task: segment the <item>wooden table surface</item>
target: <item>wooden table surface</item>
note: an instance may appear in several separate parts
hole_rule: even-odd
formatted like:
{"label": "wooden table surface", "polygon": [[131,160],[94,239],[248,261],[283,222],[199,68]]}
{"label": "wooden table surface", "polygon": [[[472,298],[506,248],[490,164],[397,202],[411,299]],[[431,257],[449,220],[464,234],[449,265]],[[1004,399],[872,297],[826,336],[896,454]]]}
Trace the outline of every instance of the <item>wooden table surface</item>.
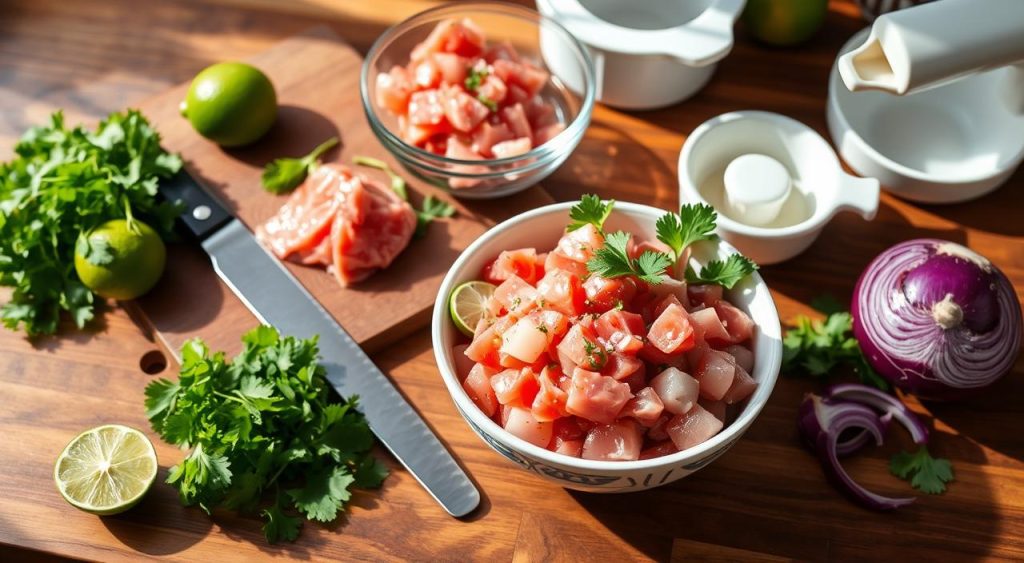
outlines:
{"label": "wooden table surface", "polygon": [[[97,560],[133,560],[150,557],[190,560],[249,560],[254,558],[544,561],[677,559],[924,560],[1024,559],[1024,441],[1021,437],[1024,360],[989,393],[970,404],[916,406],[934,423],[933,453],[952,459],[957,478],[945,495],[925,498],[895,514],[875,514],[849,504],[825,482],[816,459],[798,446],[794,423],[797,404],[816,383],[782,378],[756,424],[726,455],[691,477],[661,488],[628,495],[591,495],[567,491],[520,470],[486,447],[459,418],[437,375],[427,329],[375,355],[375,359],[441,435],[483,490],[482,508],[464,521],[448,518],[406,472],[397,469],[380,492],[356,494],[347,516],[331,526],[307,525],[296,544],[266,546],[255,519],[180,507],[172,488],[159,483],[138,508],[116,517],[98,518],[69,508],[52,485],[52,464],[63,445],[85,427],[113,421],[146,428],[141,397],[157,346],[123,309],[111,304],[93,328],[30,342],[12,331],[0,332],[0,547],[19,557],[54,555]],[[404,0],[332,2],[328,0],[216,0],[180,2],[0,0],[0,158],[7,159],[18,134],[62,107],[71,122],[91,121],[178,84],[215,60],[247,57],[315,24],[327,23],[361,51],[387,26],[435,2]],[[863,24],[853,4],[833,1],[824,30],[798,50],[758,46],[740,32],[736,47],[701,94],[679,106],[655,112],[625,113],[598,106],[585,139],[570,160],[544,184],[556,200],[571,200],[586,192],[670,208],[677,205],[676,158],[686,134],[704,120],[729,110],[760,109],[791,115],[827,135],[824,119],[827,74],[837,48]],[[851,215],[838,216],[809,251],[784,265],[762,268],[784,320],[810,311],[806,303],[824,292],[848,300],[855,278],[873,256],[897,241],[928,236],[963,242],[992,259],[1024,295],[1024,174],[1018,172],[1004,188],[980,200],[955,206],[918,206],[884,194],[878,217],[871,224]],[[887,445],[845,462],[853,476],[880,493],[906,493],[908,486],[887,474],[887,457],[907,440],[896,431]],[[158,442],[162,478],[182,453]]]}

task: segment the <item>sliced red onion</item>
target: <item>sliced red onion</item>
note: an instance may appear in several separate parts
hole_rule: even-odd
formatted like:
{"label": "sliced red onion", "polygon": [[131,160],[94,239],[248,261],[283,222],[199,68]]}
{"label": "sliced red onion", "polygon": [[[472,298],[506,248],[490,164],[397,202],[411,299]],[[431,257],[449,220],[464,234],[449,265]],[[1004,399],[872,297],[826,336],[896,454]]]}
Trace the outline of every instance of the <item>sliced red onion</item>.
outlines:
{"label": "sliced red onion", "polygon": [[1001,271],[982,256],[959,244],[933,239],[917,239],[898,244],[876,257],[862,274],[855,287],[852,306],[854,334],[870,364],[878,373],[900,388],[924,398],[937,399],[961,398],[990,385],[1011,370],[1020,350],[1022,326],[1021,306],[1012,285]]}
{"label": "sliced red onion", "polygon": [[825,396],[830,399],[844,401],[852,401],[873,407],[884,414],[883,418],[894,417],[905,427],[910,434],[915,444],[924,444],[928,442],[929,432],[927,428],[918,417],[896,398],[876,388],[860,384],[835,384],[826,390]]}
{"label": "sliced red onion", "polygon": [[840,450],[838,439],[843,432],[850,429],[863,429],[865,436],[873,437],[878,445],[882,445],[886,424],[878,414],[868,406],[847,400],[827,399],[809,393],[802,404],[798,416],[798,425],[802,439],[818,456],[827,478],[838,488],[859,504],[877,510],[892,510],[913,502],[915,498],[890,498],[869,491],[852,479],[839,462]]}

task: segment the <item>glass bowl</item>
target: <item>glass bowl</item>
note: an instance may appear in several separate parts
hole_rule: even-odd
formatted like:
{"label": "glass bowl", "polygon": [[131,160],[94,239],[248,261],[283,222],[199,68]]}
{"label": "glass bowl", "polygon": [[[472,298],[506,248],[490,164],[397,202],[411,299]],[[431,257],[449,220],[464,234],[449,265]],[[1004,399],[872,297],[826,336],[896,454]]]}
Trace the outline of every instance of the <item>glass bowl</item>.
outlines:
{"label": "glass bowl", "polygon": [[[360,80],[360,90],[362,105],[372,130],[383,145],[414,175],[451,192],[456,197],[471,199],[488,199],[506,196],[526,189],[544,179],[565,161],[578,144],[589,124],[595,96],[594,66],[586,49],[560,24],[525,7],[497,2],[458,2],[426,10],[390,28],[377,39],[364,60]],[[521,55],[552,75],[538,95],[554,107],[556,116],[565,126],[564,130],[542,144],[523,154],[506,158],[464,160],[445,157],[407,143],[398,134],[398,118],[385,109],[376,107],[376,77],[396,65],[407,65],[412,48],[425,39],[438,23],[444,20],[468,18],[484,31],[488,43],[509,41]],[[557,74],[548,67],[542,52],[557,53]]]}

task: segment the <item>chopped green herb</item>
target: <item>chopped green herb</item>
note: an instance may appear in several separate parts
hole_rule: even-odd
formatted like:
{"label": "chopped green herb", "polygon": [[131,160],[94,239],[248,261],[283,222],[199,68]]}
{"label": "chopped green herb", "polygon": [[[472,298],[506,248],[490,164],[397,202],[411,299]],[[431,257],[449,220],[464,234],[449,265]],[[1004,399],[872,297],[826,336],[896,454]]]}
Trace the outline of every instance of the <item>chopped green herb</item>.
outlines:
{"label": "chopped green herb", "polygon": [[548,327],[542,324],[536,326],[536,329],[541,332],[545,334],[549,333],[548,332]]}
{"label": "chopped green herb", "polygon": [[871,368],[852,334],[852,317],[847,311],[830,314],[825,321],[813,320],[805,316],[798,316],[795,320],[797,325],[787,331],[783,340],[784,349],[783,353],[782,372],[787,375],[796,376],[802,375],[826,379],[838,374],[837,368],[845,366],[852,369],[863,383],[877,387],[883,390],[888,390],[889,384]]}
{"label": "chopped green herb", "polygon": [[274,194],[281,194],[289,192],[302,183],[310,172],[317,164],[318,160],[321,156],[340,142],[337,137],[332,137],[326,141],[320,144],[304,157],[298,158],[279,158],[267,164],[262,174],[261,181],[265,190]]}
{"label": "chopped green herb", "polygon": [[933,458],[928,451],[926,446],[922,446],[914,453],[903,451],[894,454],[890,461],[890,470],[893,475],[905,480],[909,480],[914,488],[929,494],[940,494],[946,491],[946,483],[953,481],[954,477],[950,461],[946,459]]}
{"label": "chopped green herb", "polygon": [[664,270],[672,264],[672,258],[666,254],[647,250],[638,259],[633,260],[629,257],[627,248],[631,235],[621,231],[608,234],[605,238],[605,245],[594,253],[594,257],[588,261],[587,267],[590,272],[606,278],[612,278],[630,275],[634,275],[647,283],[658,284],[664,279]]}
{"label": "chopped green herb", "polygon": [[485,105],[490,111],[495,112],[498,110],[498,106],[497,102],[486,96],[480,93],[477,97],[478,101]]}
{"label": "chopped green herb", "polygon": [[323,367],[318,365],[317,338],[303,340],[280,336],[275,329],[262,325],[243,336],[244,350],[229,363],[222,352],[212,353],[200,339],[189,340],[182,348],[182,363],[178,380],[158,379],[146,386],[145,410],[154,430],[168,443],[192,450],[182,462],[171,468],[167,482],[176,488],[184,505],[198,505],[208,513],[219,507],[246,513],[261,513],[265,519],[263,530],[269,543],[297,538],[302,518],[326,522],[335,520],[350,497],[350,487],[378,488],[389,470],[370,453],[375,440],[363,415],[358,412],[356,396],[340,401],[330,393]]}
{"label": "chopped green herb", "polygon": [[584,346],[588,361],[592,370],[600,370],[604,368],[608,360],[608,355],[606,350],[602,347],[595,344],[588,340],[584,339]]}
{"label": "chopped green herb", "polygon": [[417,212],[417,225],[415,235],[418,238],[425,236],[427,226],[434,220],[438,218],[445,218],[453,216],[456,210],[453,206],[442,200],[440,200],[431,195],[424,197],[421,210]]}
{"label": "chopped green herb", "polygon": [[615,203],[614,199],[603,202],[597,195],[587,194],[582,196],[581,201],[571,208],[569,214],[572,221],[567,227],[567,231],[574,231],[588,224],[594,225],[601,232],[604,223],[611,213]]}
{"label": "chopped green herb", "polygon": [[407,185],[404,179],[400,175],[393,171],[387,163],[378,159],[366,156],[355,156],[352,161],[357,165],[364,166],[380,170],[387,174],[391,183],[391,189],[404,200],[408,202],[408,196]]}
{"label": "chopped green herb", "polygon": [[688,264],[686,271],[686,281],[694,284],[717,284],[731,290],[739,281],[758,269],[755,263],[741,254],[732,254],[725,261],[713,260],[704,265],[699,274]]}
{"label": "chopped green herb", "polygon": [[467,91],[474,92],[479,88],[488,74],[487,68],[473,67],[468,69],[466,78],[464,84]]}
{"label": "chopped green herb", "polygon": [[694,243],[713,238],[713,232],[716,226],[717,214],[712,206],[705,204],[685,204],[680,207],[679,213],[667,213],[658,219],[656,223],[657,238],[670,247],[674,251],[676,261],[680,258],[687,247]]}

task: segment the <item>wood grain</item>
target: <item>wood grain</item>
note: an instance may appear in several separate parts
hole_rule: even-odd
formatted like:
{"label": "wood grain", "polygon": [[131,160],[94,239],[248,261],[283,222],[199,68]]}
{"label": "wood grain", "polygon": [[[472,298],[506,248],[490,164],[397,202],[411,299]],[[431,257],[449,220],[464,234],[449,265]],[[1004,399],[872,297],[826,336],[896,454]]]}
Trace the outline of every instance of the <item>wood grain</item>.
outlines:
{"label": "wood grain", "polygon": [[[896,514],[874,514],[851,505],[825,482],[816,459],[799,447],[793,423],[802,394],[819,388],[815,382],[783,378],[754,426],[735,447],[707,468],[679,482],[643,493],[607,496],[569,492],[518,469],[487,448],[461,420],[443,388],[434,365],[429,335],[420,329],[374,356],[476,479],[485,497],[481,509],[465,521],[448,518],[406,472],[397,470],[380,492],[358,495],[345,521],[329,528],[308,524],[297,544],[267,547],[253,519],[180,507],[171,488],[158,484],[140,507],[118,517],[96,518],[68,508],[53,489],[50,473],[58,450],[81,429],[104,422],[122,422],[146,429],[140,391],[151,378],[138,368],[139,357],[157,348],[123,310],[114,308],[90,331],[29,343],[13,332],[0,335],[0,543],[70,557],[115,561],[155,558],[228,561],[267,558],[464,561],[696,560],[953,561],[1024,560],[1024,442],[1020,437],[1024,390],[1024,358],[989,394],[964,405],[913,404],[933,426],[934,453],[952,459],[957,479],[945,496],[928,496]],[[93,119],[181,82],[215,59],[248,57],[322,20],[363,50],[384,25],[406,14],[417,0],[382,0],[370,4],[311,0],[283,3],[255,0],[154,3],[141,10],[130,1],[6,0],[0,7],[0,155],[7,155],[17,134],[59,106],[76,119]],[[836,49],[863,24],[850,2],[832,2],[824,30],[801,49],[768,49],[739,34],[736,47],[704,91],[681,105],[656,112],[626,113],[600,107],[579,150],[545,185],[556,199],[567,200],[586,192],[669,207],[677,204],[676,157],[687,132],[703,121],[729,109],[763,109],[793,116],[827,135],[824,124],[825,80]],[[839,216],[804,256],[763,270],[783,319],[810,312],[807,302],[823,292],[849,300],[855,278],[873,256],[896,241],[933,235],[966,243],[992,259],[1011,279],[1019,296],[1024,296],[1024,176],[1019,171],[1004,188],[975,202],[954,206],[920,206],[885,195],[878,219],[869,223],[850,215]],[[906,436],[895,431],[884,448],[870,450],[845,462],[854,477],[885,494],[907,494],[908,486],[887,474],[887,455],[908,444]],[[158,445],[163,475],[183,454],[165,445]]]}

